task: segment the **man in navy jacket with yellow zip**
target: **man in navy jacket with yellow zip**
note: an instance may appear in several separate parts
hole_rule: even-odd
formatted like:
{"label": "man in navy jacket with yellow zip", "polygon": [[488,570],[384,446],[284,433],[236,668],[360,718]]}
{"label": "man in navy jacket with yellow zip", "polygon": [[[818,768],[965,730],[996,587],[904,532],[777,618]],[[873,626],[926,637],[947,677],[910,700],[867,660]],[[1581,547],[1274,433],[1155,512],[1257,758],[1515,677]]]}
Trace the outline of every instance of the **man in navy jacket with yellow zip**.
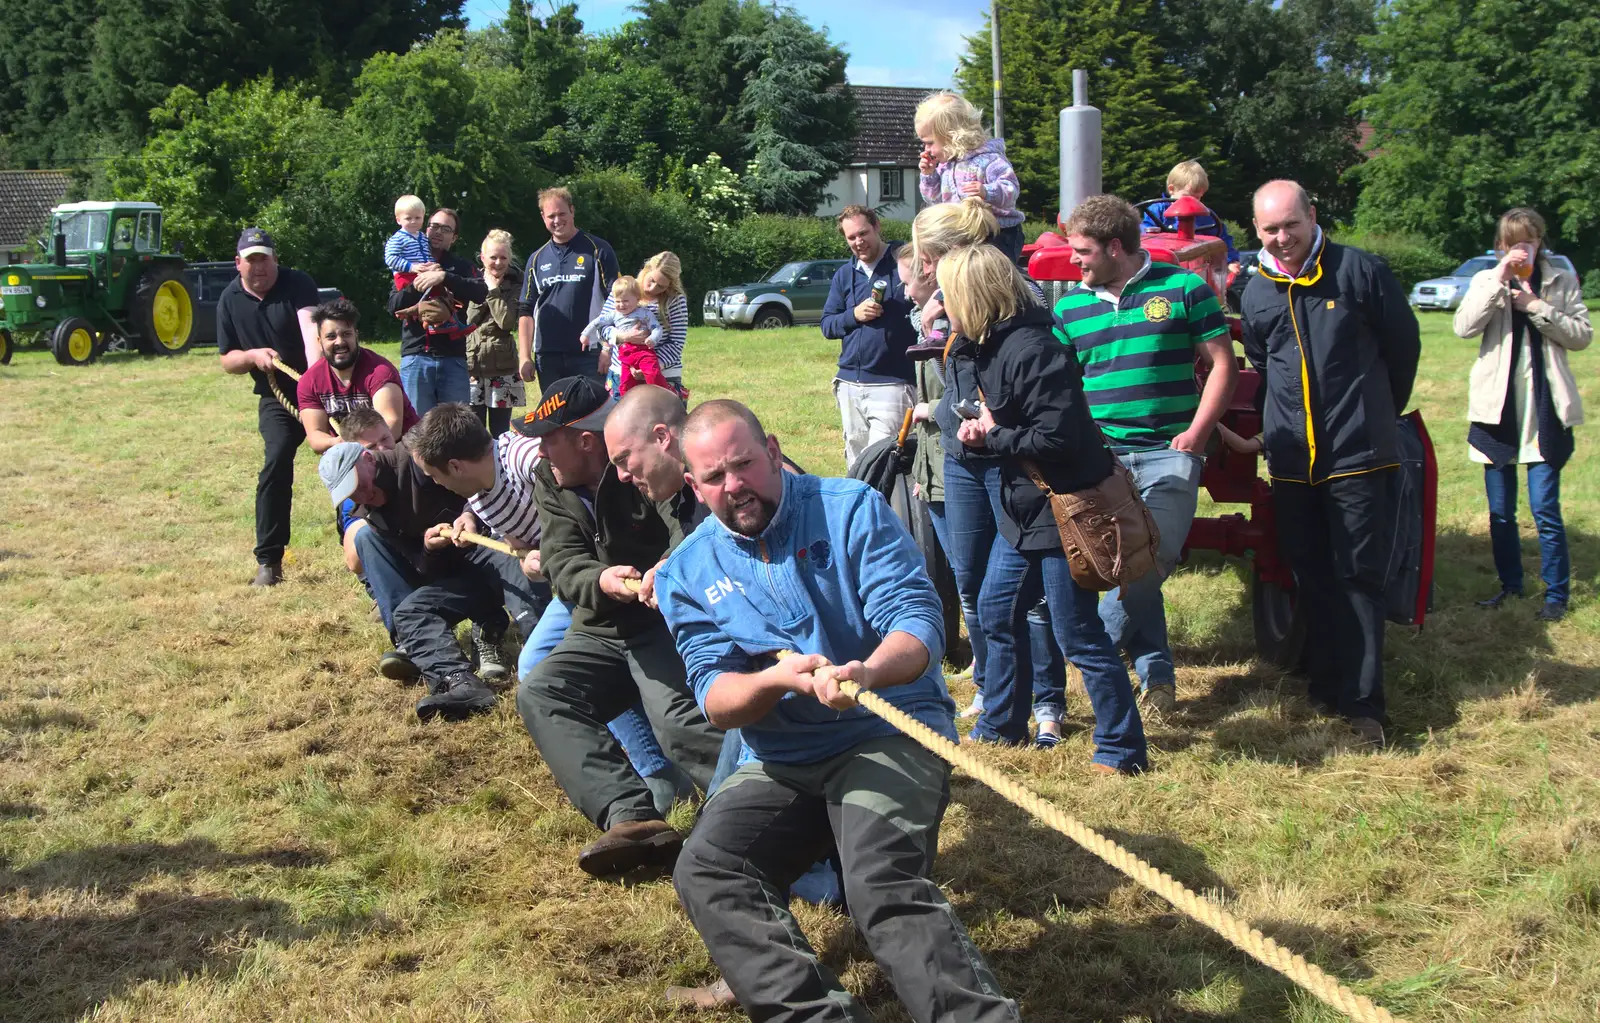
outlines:
{"label": "man in navy jacket with yellow zip", "polygon": [[1283,180],[1264,184],[1254,196],[1255,230],[1263,242],[1259,272],[1244,289],[1242,304],[1245,352],[1262,377],[1264,449],[1271,477],[1280,545],[1296,575],[1296,595],[1306,616],[1310,700],[1317,709],[1346,718],[1364,743],[1384,745],[1383,668],[1384,592],[1391,568],[1396,522],[1395,492],[1400,458],[1397,419],[1408,404],[1420,354],[1419,328],[1403,289],[1385,263],[1368,253],[1328,241],[1316,223],[1314,208],[1299,183]]}

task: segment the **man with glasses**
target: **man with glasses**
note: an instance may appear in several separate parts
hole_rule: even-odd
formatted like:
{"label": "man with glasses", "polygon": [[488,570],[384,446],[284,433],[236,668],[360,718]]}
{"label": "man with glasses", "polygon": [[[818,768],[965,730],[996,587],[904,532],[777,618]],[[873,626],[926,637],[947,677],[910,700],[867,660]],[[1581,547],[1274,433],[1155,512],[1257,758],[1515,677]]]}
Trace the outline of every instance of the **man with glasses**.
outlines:
{"label": "man with glasses", "polygon": [[470,382],[465,350],[466,327],[459,315],[459,308],[469,302],[484,302],[488,288],[472,264],[451,252],[459,230],[459,218],[454,210],[442,207],[434,212],[427,226],[428,241],[438,268],[419,273],[410,285],[391,292],[388,309],[402,321],[400,374],[405,393],[419,417],[441,402],[469,402]]}

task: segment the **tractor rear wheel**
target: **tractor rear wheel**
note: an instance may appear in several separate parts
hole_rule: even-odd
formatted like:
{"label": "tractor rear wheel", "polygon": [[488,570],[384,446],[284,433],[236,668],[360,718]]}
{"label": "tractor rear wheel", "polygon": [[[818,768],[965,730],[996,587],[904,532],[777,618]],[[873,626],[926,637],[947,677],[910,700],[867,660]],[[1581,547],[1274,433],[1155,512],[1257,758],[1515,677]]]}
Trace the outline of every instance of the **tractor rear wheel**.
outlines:
{"label": "tractor rear wheel", "polygon": [[179,268],[169,264],[159,264],[148,269],[139,281],[133,304],[133,322],[139,333],[139,349],[147,354],[174,355],[186,351],[192,342],[194,330],[194,302],[190,286]]}
{"label": "tractor rear wheel", "polygon": [[51,338],[51,350],[58,363],[69,366],[89,364],[100,354],[96,331],[90,322],[83,317],[73,316],[62,321],[55,329]]}
{"label": "tractor rear wheel", "polygon": [[0,329],[0,365],[7,365],[11,362],[14,346],[12,335],[8,330]]}
{"label": "tractor rear wheel", "polygon": [[1305,661],[1306,620],[1292,590],[1261,578],[1258,572],[1253,571],[1251,583],[1252,617],[1256,647],[1261,656],[1284,670],[1298,672],[1303,670]]}

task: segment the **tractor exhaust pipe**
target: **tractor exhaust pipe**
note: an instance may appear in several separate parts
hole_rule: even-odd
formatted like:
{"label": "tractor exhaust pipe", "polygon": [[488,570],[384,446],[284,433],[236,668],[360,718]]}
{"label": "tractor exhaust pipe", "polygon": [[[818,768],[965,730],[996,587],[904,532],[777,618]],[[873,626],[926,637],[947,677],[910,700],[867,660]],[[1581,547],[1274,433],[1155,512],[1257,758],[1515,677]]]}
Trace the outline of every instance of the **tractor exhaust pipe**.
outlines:
{"label": "tractor exhaust pipe", "polygon": [[67,264],[66,249],[66,238],[64,233],[58,232],[54,235],[54,250],[53,254],[55,264],[59,267],[65,267]]}
{"label": "tractor exhaust pipe", "polygon": [[1058,224],[1063,224],[1074,209],[1087,197],[1102,193],[1101,111],[1088,103],[1088,71],[1083,69],[1073,69],[1073,105],[1060,111],[1059,133],[1060,147],[1060,166],[1059,189],[1060,205]]}

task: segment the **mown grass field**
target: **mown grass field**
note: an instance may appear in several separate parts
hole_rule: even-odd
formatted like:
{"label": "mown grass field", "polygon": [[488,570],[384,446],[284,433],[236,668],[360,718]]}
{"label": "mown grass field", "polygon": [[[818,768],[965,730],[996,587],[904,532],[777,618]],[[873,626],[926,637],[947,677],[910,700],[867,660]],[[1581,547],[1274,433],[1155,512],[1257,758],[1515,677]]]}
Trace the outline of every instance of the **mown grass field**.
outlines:
{"label": "mown grass field", "polygon": [[[675,1018],[658,1000],[666,984],[706,982],[715,972],[665,880],[623,886],[586,879],[573,860],[593,832],[554,786],[509,703],[468,724],[419,726],[410,709],[417,694],[375,674],[384,639],[357,584],[343,572],[312,455],[302,451],[287,585],[252,592],[252,491],[261,453],[248,381],[222,375],[210,350],[167,361],[115,355],[90,368],[66,369],[31,349],[0,373],[0,1020],[346,1020],[643,1021]],[[1391,628],[1388,669],[1396,747],[1380,755],[1352,753],[1340,726],[1310,716],[1296,683],[1254,660],[1242,566],[1199,558],[1168,585],[1182,713],[1151,731],[1153,772],[1135,780],[1090,777],[1087,701],[1076,695],[1066,741],[1054,753],[981,751],[1189,885],[1221,894],[1241,915],[1410,1020],[1590,1021],[1600,1017],[1600,620],[1594,593],[1600,534],[1594,435],[1584,430],[1564,487],[1575,571],[1574,614],[1553,628],[1534,622],[1534,602],[1487,614],[1470,604],[1493,590],[1480,474],[1465,458],[1465,381],[1474,346],[1452,338],[1445,316],[1428,314],[1417,400],[1431,419],[1443,466],[1437,610],[1420,636]],[[1327,1021],[1339,1017],[969,780],[957,776],[935,874],[1029,1020]],[[836,415],[828,389],[834,349],[811,329],[766,334],[693,332],[689,380],[697,398],[731,394],[749,401],[801,462],[821,473],[842,469]],[[824,956],[885,1023],[907,1018],[843,917],[807,906],[799,915]],[[1591,409],[1600,409],[1599,356],[1573,359]],[[1530,584],[1537,584],[1536,545],[1524,524]]]}

